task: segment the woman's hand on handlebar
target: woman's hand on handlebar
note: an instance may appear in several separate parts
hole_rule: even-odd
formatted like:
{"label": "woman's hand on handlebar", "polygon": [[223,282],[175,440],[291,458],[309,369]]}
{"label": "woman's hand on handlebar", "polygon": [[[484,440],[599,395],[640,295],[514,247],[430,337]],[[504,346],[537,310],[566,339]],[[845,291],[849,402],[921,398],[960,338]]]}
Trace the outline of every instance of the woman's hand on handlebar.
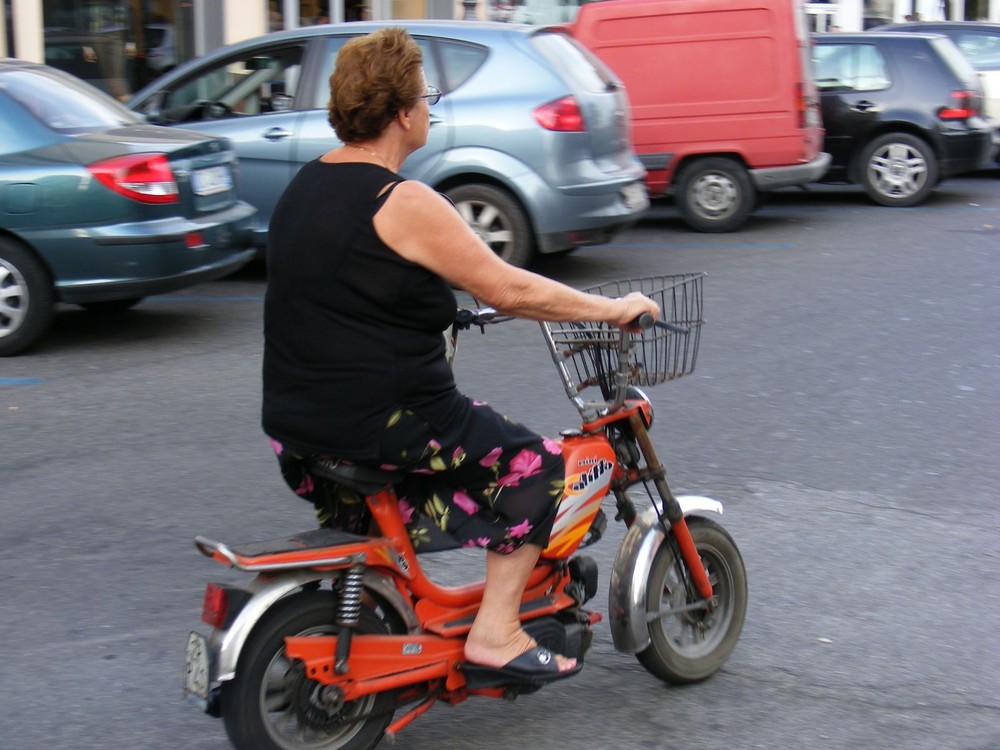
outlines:
{"label": "woman's hand on handlebar", "polygon": [[621,313],[614,319],[607,321],[630,332],[636,333],[651,325],[642,326],[639,321],[642,316],[648,313],[654,321],[658,319],[660,314],[659,306],[653,300],[638,292],[632,292],[627,295],[616,300],[620,305]]}

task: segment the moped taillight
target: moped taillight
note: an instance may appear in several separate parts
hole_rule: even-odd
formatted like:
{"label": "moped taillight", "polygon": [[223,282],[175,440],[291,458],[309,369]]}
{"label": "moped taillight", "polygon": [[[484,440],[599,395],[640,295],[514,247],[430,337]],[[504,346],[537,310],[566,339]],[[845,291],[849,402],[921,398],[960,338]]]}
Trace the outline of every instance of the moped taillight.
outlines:
{"label": "moped taillight", "polygon": [[206,586],[201,617],[202,621],[217,629],[225,629],[229,627],[250,597],[249,592],[239,588],[219,583],[209,582]]}

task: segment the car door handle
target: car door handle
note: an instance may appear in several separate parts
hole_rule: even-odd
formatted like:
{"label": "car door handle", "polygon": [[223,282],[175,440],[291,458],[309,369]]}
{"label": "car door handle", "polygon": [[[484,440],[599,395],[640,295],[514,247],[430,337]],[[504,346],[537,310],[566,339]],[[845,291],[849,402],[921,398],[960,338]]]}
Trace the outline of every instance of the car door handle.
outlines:
{"label": "car door handle", "polygon": [[869,100],[861,100],[851,104],[849,109],[859,112],[866,112],[871,111],[877,108],[877,105],[873,102]]}
{"label": "car door handle", "polygon": [[292,131],[277,127],[273,127],[265,132],[263,137],[270,141],[276,141],[293,136],[294,134]]}

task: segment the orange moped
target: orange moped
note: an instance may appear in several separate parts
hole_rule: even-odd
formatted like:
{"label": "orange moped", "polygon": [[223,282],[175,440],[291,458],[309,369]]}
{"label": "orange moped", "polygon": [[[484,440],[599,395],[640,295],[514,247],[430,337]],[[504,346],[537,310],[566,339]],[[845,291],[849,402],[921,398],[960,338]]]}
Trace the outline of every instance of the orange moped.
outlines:
{"label": "orange moped", "polygon": [[[202,619],[214,629],[208,637],[192,631],[187,644],[185,691],[210,714],[222,717],[230,740],[238,750],[365,750],[394,735],[440,700],[455,705],[473,696],[511,697],[540,688],[531,678],[486,680],[463,668],[464,641],[481,601],[483,583],[443,586],[429,579],[415,553],[394,493],[395,474],[326,458],[314,460],[309,471],[315,479],[362,496],[371,516],[366,534],[323,527],[276,540],[231,546],[198,536],[195,543],[200,552],[225,565],[257,575],[247,585],[207,584]],[[608,618],[616,650],[633,654],[654,675],[672,684],[699,681],[717,672],[737,643],[747,608],[745,567],[735,542],[718,521],[723,506],[708,497],[673,495],[649,437],[653,407],[641,389],[693,372],[703,323],[703,273],[612,281],[587,291],[617,297],[637,290],[658,301],[662,318],[634,335],[597,323],[541,323],[542,332],[567,393],[582,417],[581,427],[561,434],[567,484],[549,541],[526,587],[519,613],[525,628],[540,645],[583,662],[601,613],[583,607],[597,593],[597,563],[577,550],[597,541],[606,529],[603,500],[613,496],[617,518],[628,526],[609,577]],[[491,311],[461,311],[448,337],[453,349],[460,330],[501,320]],[[651,506],[639,514],[634,501],[638,488]],[[600,389],[600,398],[588,400],[580,394],[592,386]]]}

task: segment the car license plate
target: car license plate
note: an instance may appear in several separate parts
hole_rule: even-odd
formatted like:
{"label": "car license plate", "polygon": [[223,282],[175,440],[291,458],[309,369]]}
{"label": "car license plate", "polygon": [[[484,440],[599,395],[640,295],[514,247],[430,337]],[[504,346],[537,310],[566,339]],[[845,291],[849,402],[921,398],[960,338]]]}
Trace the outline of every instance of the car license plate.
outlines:
{"label": "car license plate", "polygon": [[201,196],[205,196],[231,190],[233,186],[231,171],[227,165],[218,165],[204,168],[193,171],[191,177],[192,186],[195,194]]}
{"label": "car license plate", "polygon": [[644,185],[641,183],[637,182],[626,185],[622,190],[623,201],[626,207],[631,210],[639,210],[647,208],[649,205],[648,195]]}
{"label": "car license plate", "polygon": [[202,700],[207,698],[209,690],[209,653],[207,640],[200,634],[191,631],[187,642],[184,687],[186,693],[195,698]]}

